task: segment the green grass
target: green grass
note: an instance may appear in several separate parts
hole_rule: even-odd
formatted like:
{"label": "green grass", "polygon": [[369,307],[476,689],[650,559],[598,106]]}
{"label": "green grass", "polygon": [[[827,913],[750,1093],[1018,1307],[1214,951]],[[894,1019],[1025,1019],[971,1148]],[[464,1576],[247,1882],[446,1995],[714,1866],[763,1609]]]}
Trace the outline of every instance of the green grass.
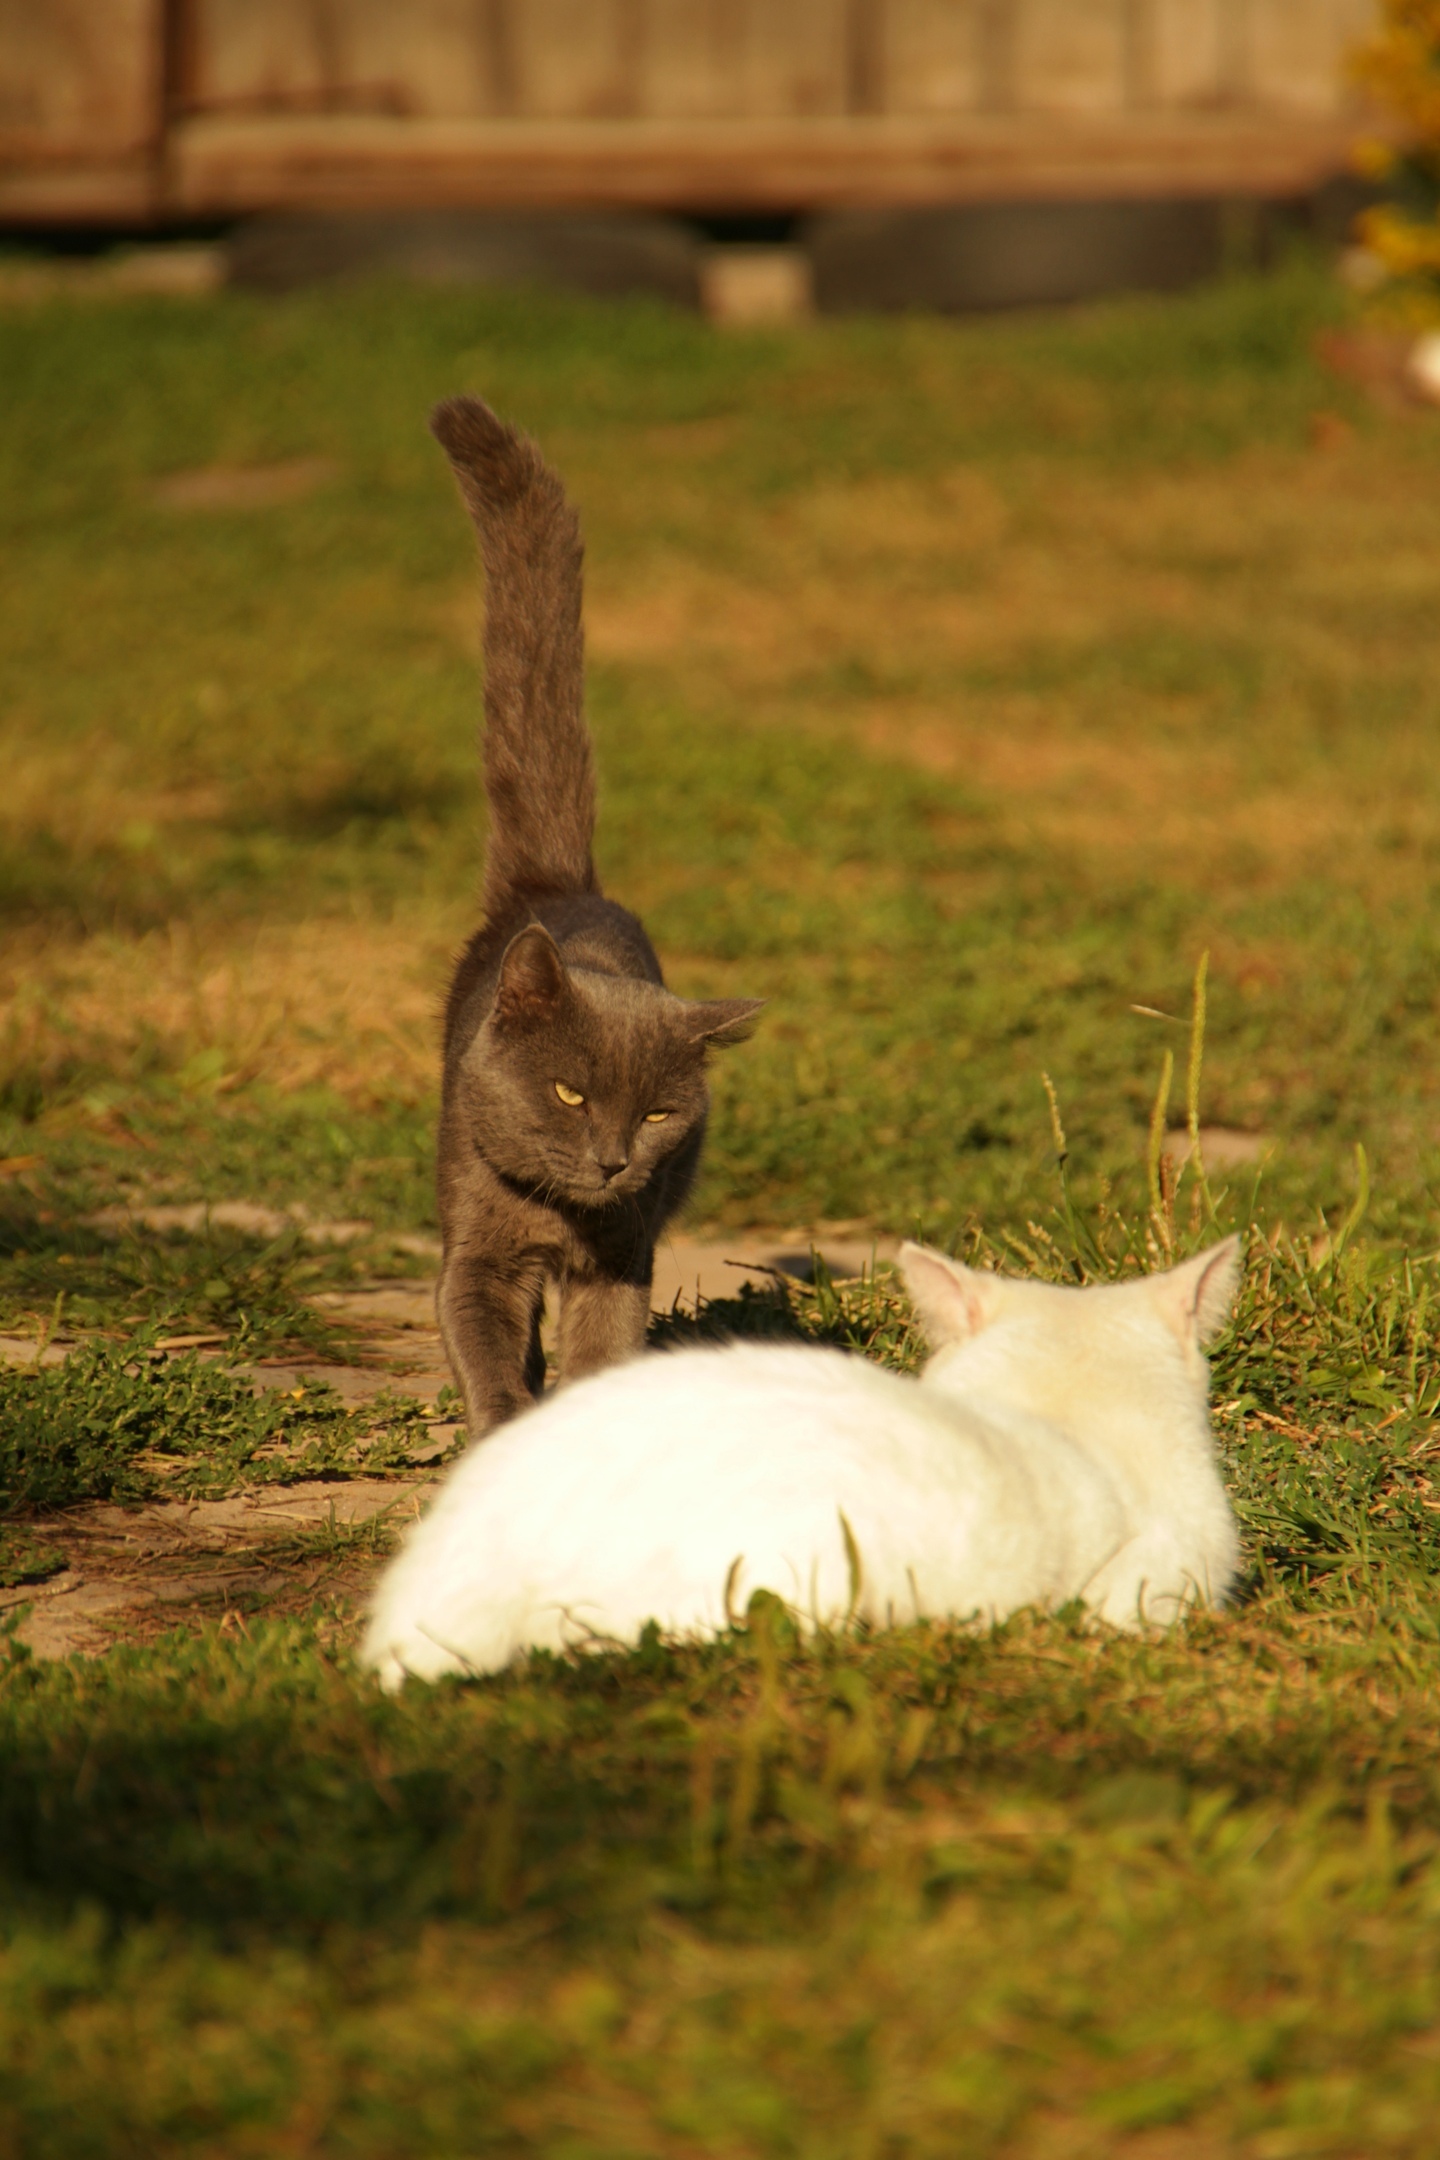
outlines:
{"label": "green grass", "polygon": [[[1077,1177],[1132,1165],[1164,1027],[1130,1008],[1175,1010],[1199,950],[1213,951],[1209,1116],[1277,1139],[1270,1204],[1292,1220],[1345,1206],[1353,1140],[1377,1163],[1378,1229],[1422,1238],[1435,1183],[1436,824],[1427,780],[1436,721],[1435,428],[1370,416],[1316,366],[1310,339],[1336,307],[1325,280],[1301,265],[1280,278],[1038,324],[845,323],[732,340],[658,309],[382,289],[286,301],[48,306],[0,319],[8,414],[0,446],[0,514],[15,571],[0,597],[4,748],[16,777],[3,852],[17,986],[0,1053],[0,1151],[38,1155],[62,1202],[124,1182],[188,1197],[294,1197],[405,1229],[428,1220],[434,1008],[447,954],[469,923],[479,855],[471,543],[422,417],[437,393],[473,383],[539,433],[583,503],[592,569],[593,713],[603,777],[602,864],[614,890],[640,905],[683,988],[765,993],[772,1010],[758,1043],[724,1065],[700,1214],[725,1221],[853,1219],[955,1235],[969,1216],[1022,1221],[1043,1165],[1042,1063],[1053,1073],[1075,1135]],[[175,511],[149,492],[172,469],[304,455],[332,459],[335,476],[308,499],[259,510]],[[341,947],[371,956],[336,989],[306,973]],[[1342,407],[1351,444],[1313,450],[1306,423]]]}
{"label": "green grass", "polygon": [[267,1243],[216,1228],[203,1235],[169,1237],[100,1231],[71,1217],[21,1204],[0,1213],[0,1323],[22,1326],[39,1312],[52,1331],[60,1321],[77,1328],[155,1324],[161,1333],[210,1331],[227,1339],[237,1353],[255,1355],[293,1353],[337,1357],[354,1347],[351,1337],[307,1300],[316,1290],[356,1272],[356,1258],[306,1251],[293,1233]]}
{"label": "green grass", "polygon": [[[320,1565],[311,1609],[41,1668],[11,1637],[0,1674],[0,2156],[542,2154],[546,2160],[915,2160],[1428,2155],[1440,2098],[1440,1500],[1436,1304],[1440,427],[1369,409],[1316,363],[1314,335],[1341,310],[1327,277],[1300,261],[1272,279],[1030,322],[859,321],[730,338],[657,308],[381,288],[261,301],[54,303],[0,315],[0,753],[0,1326],[94,1335],[64,1368],[0,1383],[0,1587],[44,1586],[84,1494],[213,1493],[261,1478],[398,1468],[415,1413],[347,1413],[323,1391],[265,1401],[229,1369],[148,1355],[164,1333],[221,1333],[232,1355],[343,1353],[312,1293],[414,1261],[388,1239],[429,1225],[435,1006],[478,881],[471,543],[422,420],[432,398],[474,386],[537,433],[583,504],[605,879],[644,914],[680,988],[771,999],[757,1040],[720,1062],[701,1220],[926,1231],[974,1257],[1057,1278],[1126,1272],[1236,1224],[1251,1231],[1245,1294],[1215,1365],[1215,1419],[1248,1570],[1235,1608],[1138,1643],[1027,1615],[988,1636],[936,1626],[801,1642],[771,1603],[721,1643],[533,1665],[497,1681],[382,1697],[353,1668],[354,1609],[324,1588],[388,1535],[331,1523],[288,1541],[295,1570]],[[909,1369],[920,1348],[891,1280],[835,1286],[737,1300],[700,1325],[818,1337]],[[233,1237],[108,1236],[89,1217],[115,1205],[238,1197],[373,1220],[374,1240],[333,1253]],[[1202,1120],[1265,1137],[1269,1160],[1176,1190],[1156,1151],[1185,1115],[1191,979],[1210,953]],[[307,457],[334,468],[310,496],[259,510],[175,511],[154,490],[173,471]],[[1146,1151],[1164,1051],[1179,1069]],[[1060,1184],[1045,1074],[1065,1125]]]}
{"label": "green grass", "polygon": [[135,1501],[163,1494],[186,1498],[216,1497],[239,1487],[328,1476],[371,1475],[404,1467],[408,1447],[427,1439],[423,1405],[381,1400],[361,1413],[348,1412],[332,1388],[307,1383],[288,1393],[255,1392],[252,1383],[191,1352],[169,1357],[158,1346],[154,1325],[121,1344],[95,1340],[75,1348],[59,1366],[0,1368],[0,1519],[96,1499]]}
{"label": "green grass", "polygon": [[[924,2154],[1084,2152],[1170,2125],[1194,2152],[1424,2153],[1440,2084],[1440,1977],[1432,1942],[1440,1883],[1440,1616],[1427,1307],[1434,1273],[1347,1240],[1318,1260],[1285,1241],[1253,1253],[1240,1309],[1216,1361],[1217,1426],[1251,1561],[1237,1610],[1139,1643],[1086,1633],[1074,1615],[1018,1620],[985,1636],[933,1625],[798,1642],[783,1608],[761,1597],[735,1635],[703,1649],[649,1641],[632,1655],[549,1659],[499,1681],[382,1696],[354,1671],[343,1609],[41,1668],[16,1647],[0,1671],[0,2090],[23,2152]],[[891,1282],[838,1287],[739,1300],[723,1318],[745,1331],[800,1332],[910,1367],[919,1347]],[[1142,1263],[1145,1225],[1082,1221],[1086,1265],[1119,1273]],[[1078,1263],[1060,1216],[1033,1233],[1031,1264],[1061,1278]],[[182,1427],[194,1376],[170,1369]]]}

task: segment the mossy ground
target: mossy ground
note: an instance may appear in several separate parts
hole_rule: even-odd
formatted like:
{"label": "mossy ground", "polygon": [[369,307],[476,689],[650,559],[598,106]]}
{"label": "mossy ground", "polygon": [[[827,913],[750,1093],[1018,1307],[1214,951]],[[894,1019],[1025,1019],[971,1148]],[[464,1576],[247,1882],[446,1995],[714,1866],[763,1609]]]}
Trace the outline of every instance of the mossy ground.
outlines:
{"label": "mossy ground", "polygon": [[[911,1229],[1049,1274],[1135,1265],[1213,1228],[1192,1183],[1152,1215],[1145,1141],[1165,1048],[1180,1122],[1195,961],[1210,953],[1202,1116],[1270,1150],[1215,1194],[1214,1221],[1252,1226],[1247,1292],[1216,1366],[1217,1427],[1248,1543],[1238,1607],[1154,1642],[1100,1639],[1063,1614],[979,1636],[934,1626],[801,1645],[774,1609],[708,1649],[664,1646],[384,1701],[353,1671],[349,1607],[203,1630],[46,1669],[13,1648],[0,1679],[0,2154],[947,2156],[1428,2154],[1440,2101],[1440,1635],[1434,1289],[1440,849],[1440,426],[1368,409],[1312,356],[1339,302],[1304,263],[1273,278],[1038,322],[861,321],[729,338],[661,309],[378,287],[278,301],[50,301],[0,315],[0,667],[0,978],[0,1328],[77,1324],[112,1344],[63,1382],[12,1383],[3,1437],[16,1571],[45,1565],[39,1475],[205,1488],[303,1460],[341,1474],[404,1438],[326,1407],[274,1430],[224,1370],[153,1372],[138,1328],[339,1351],[307,1298],[361,1272],[415,1265],[386,1240],[429,1224],[435,1004],[477,887],[476,600],[469,538],[422,419],[435,396],[474,386],[537,433],[584,508],[605,879],[645,914],[680,988],[770,998],[761,1035],[724,1061],[699,1220]],[[375,1239],[330,1255],[287,1240],[110,1238],[87,1218],[114,1205],[240,1197],[372,1220]],[[885,1281],[750,1303],[738,1319],[836,1337],[903,1364],[916,1345]],[[309,459],[311,492],[183,509],[158,486],[168,474]],[[1042,1072],[1053,1081],[1069,1140],[1063,1199]]]}

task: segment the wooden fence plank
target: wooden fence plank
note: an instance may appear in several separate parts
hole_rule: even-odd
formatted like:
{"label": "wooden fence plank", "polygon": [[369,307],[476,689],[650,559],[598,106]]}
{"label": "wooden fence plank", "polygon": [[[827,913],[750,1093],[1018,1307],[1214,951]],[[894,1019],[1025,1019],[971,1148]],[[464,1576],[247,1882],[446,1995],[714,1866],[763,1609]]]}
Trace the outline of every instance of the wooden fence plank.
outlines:
{"label": "wooden fence plank", "polygon": [[1154,0],[1151,33],[1151,90],[1154,102],[1164,107],[1216,104],[1221,95],[1223,38],[1221,16],[1227,0]]}
{"label": "wooden fence plank", "polygon": [[643,0],[523,0],[510,11],[518,113],[544,120],[622,117],[637,110],[643,27]]}
{"label": "wooden fence plank", "polygon": [[192,111],[293,111],[378,112],[429,118],[476,117],[507,110],[504,65],[475,0],[427,0],[403,10],[387,0],[207,0],[190,0],[193,26],[185,103]]}
{"label": "wooden fence plank", "polygon": [[1127,102],[1127,41],[1123,0],[1018,0],[1014,103],[1020,111],[1095,113],[1122,110]]}
{"label": "wooden fence plank", "polygon": [[159,0],[0,0],[0,160],[69,160],[89,165],[146,153],[157,142],[162,120],[163,42]]}
{"label": "wooden fence plank", "polygon": [[[957,113],[973,110],[1097,112],[1158,105],[1254,102],[1280,109],[1335,110],[1344,100],[1339,68],[1373,10],[1373,0],[782,0],[406,0],[187,0],[195,16],[201,110],[388,111],[428,118],[510,116],[538,119],[816,117],[846,112]],[[0,7],[26,21],[22,0],[0,0]],[[52,0],[61,13],[87,0]],[[157,0],[116,0],[132,9]]]}
{"label": "wooden fence plank", "polygon": [[746,0],[739,116],[808,118],[844,114],[848,105],[849,62],[846,0],[788,0],[783,7],[761,0]]}
{"label": "wooden fence plank", "polygon": [[1373,20],[1373,9],[1361,0],[1249,0],[1248,48],[1250,94],[1271,106],[1317,112],[1333,109],[1347,56]]}
{"label": "wooden fence plank", "polygon": [[884,0],[731,0],[644,0],[638,45],[642,85],[636,108],[647,117],[733,119],[842,114],[848,108],[857,49],[851,44],[851,28]]}
{"label": "wooden fence plank", "polygon": [[985,104],[990,88],[984,67],[982,10],[978,0],[889,0],[884,12],[883,55],[884,109],[896,113],[963,113]]}
{"label": "wooden fence plank", "polygon": [[641,109],[647,116],[670,116],[678,119],[734,117],[744,111],[746,45],[749,10],[745,0],[649,0],[642,62]]}
{"label": "wooden fence plank", "polygon": [[[13,216],[142,216],[163,183],[173,206],[238,211],[276,202],[640,202],[703,206],[962,200],[1013,194],[1273,189],[1341,168],[1354,120],[1341,62],[1372,16],[1374,0],[0,0],[0,212]],[[185,29],[183,80],[162,159],[166,21]],[[1155,134],[1166,113],[1194,127]]]}
{"label": "wooden fence plank", "polygon": [[329,110],[340,70],[325,12],[310,0],[194,0],[190,93],[200,110]]}
{"label": "wooden fence plank", "polygon": [[428,118],[498,115],[506,109],[502,84],[506,60],[498,60],[493,32],[473,0],[423,0],[423,5],[397,5],[395,0],[345,0],[345,8],[332,11],[342,34],[336,40],[336,62],[351,97],[373,99],[372,109],[390,110]]}

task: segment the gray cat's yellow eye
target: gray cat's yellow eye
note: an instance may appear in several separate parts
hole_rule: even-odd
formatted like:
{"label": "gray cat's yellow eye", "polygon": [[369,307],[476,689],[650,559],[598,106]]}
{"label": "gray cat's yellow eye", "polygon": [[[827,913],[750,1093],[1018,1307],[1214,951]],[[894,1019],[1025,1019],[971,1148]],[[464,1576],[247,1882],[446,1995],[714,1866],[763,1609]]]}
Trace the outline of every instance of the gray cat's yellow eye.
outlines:
{"label": "gray cat's yellow eye", "polygon": [[659,1110],[646,1114],[645,1122],[652,1123],[657,1123],[665,1121],[671,1113],[666,1110]]}
{"label": "gray cat's yellow eye", "polygon": [[572,1107],[583,1105],[585,1099],[584,1095],[561,1082],[557,1081],[554,1084],[556,1093],[561,1102]]}

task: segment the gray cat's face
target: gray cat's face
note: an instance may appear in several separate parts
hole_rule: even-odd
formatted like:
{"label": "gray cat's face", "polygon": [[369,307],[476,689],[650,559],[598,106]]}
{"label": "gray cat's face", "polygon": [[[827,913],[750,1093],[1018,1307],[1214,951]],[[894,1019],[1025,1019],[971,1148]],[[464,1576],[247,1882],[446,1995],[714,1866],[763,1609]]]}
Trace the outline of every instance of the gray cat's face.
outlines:
{"label": "gray cat's face", "polygon": [[539,1197],[595,1208],[613,1206],[638,1193],[704,1122],[708,1100],[704,1073],[706,1049],[744,1038],[760,1006],[757,1000],[692,1003],[648,982],[565,966],[548,934],[536,925],[516,938],[507,951],[492,1011],[465,1058],[469,1114],[475,1139],[492,1165]]}

